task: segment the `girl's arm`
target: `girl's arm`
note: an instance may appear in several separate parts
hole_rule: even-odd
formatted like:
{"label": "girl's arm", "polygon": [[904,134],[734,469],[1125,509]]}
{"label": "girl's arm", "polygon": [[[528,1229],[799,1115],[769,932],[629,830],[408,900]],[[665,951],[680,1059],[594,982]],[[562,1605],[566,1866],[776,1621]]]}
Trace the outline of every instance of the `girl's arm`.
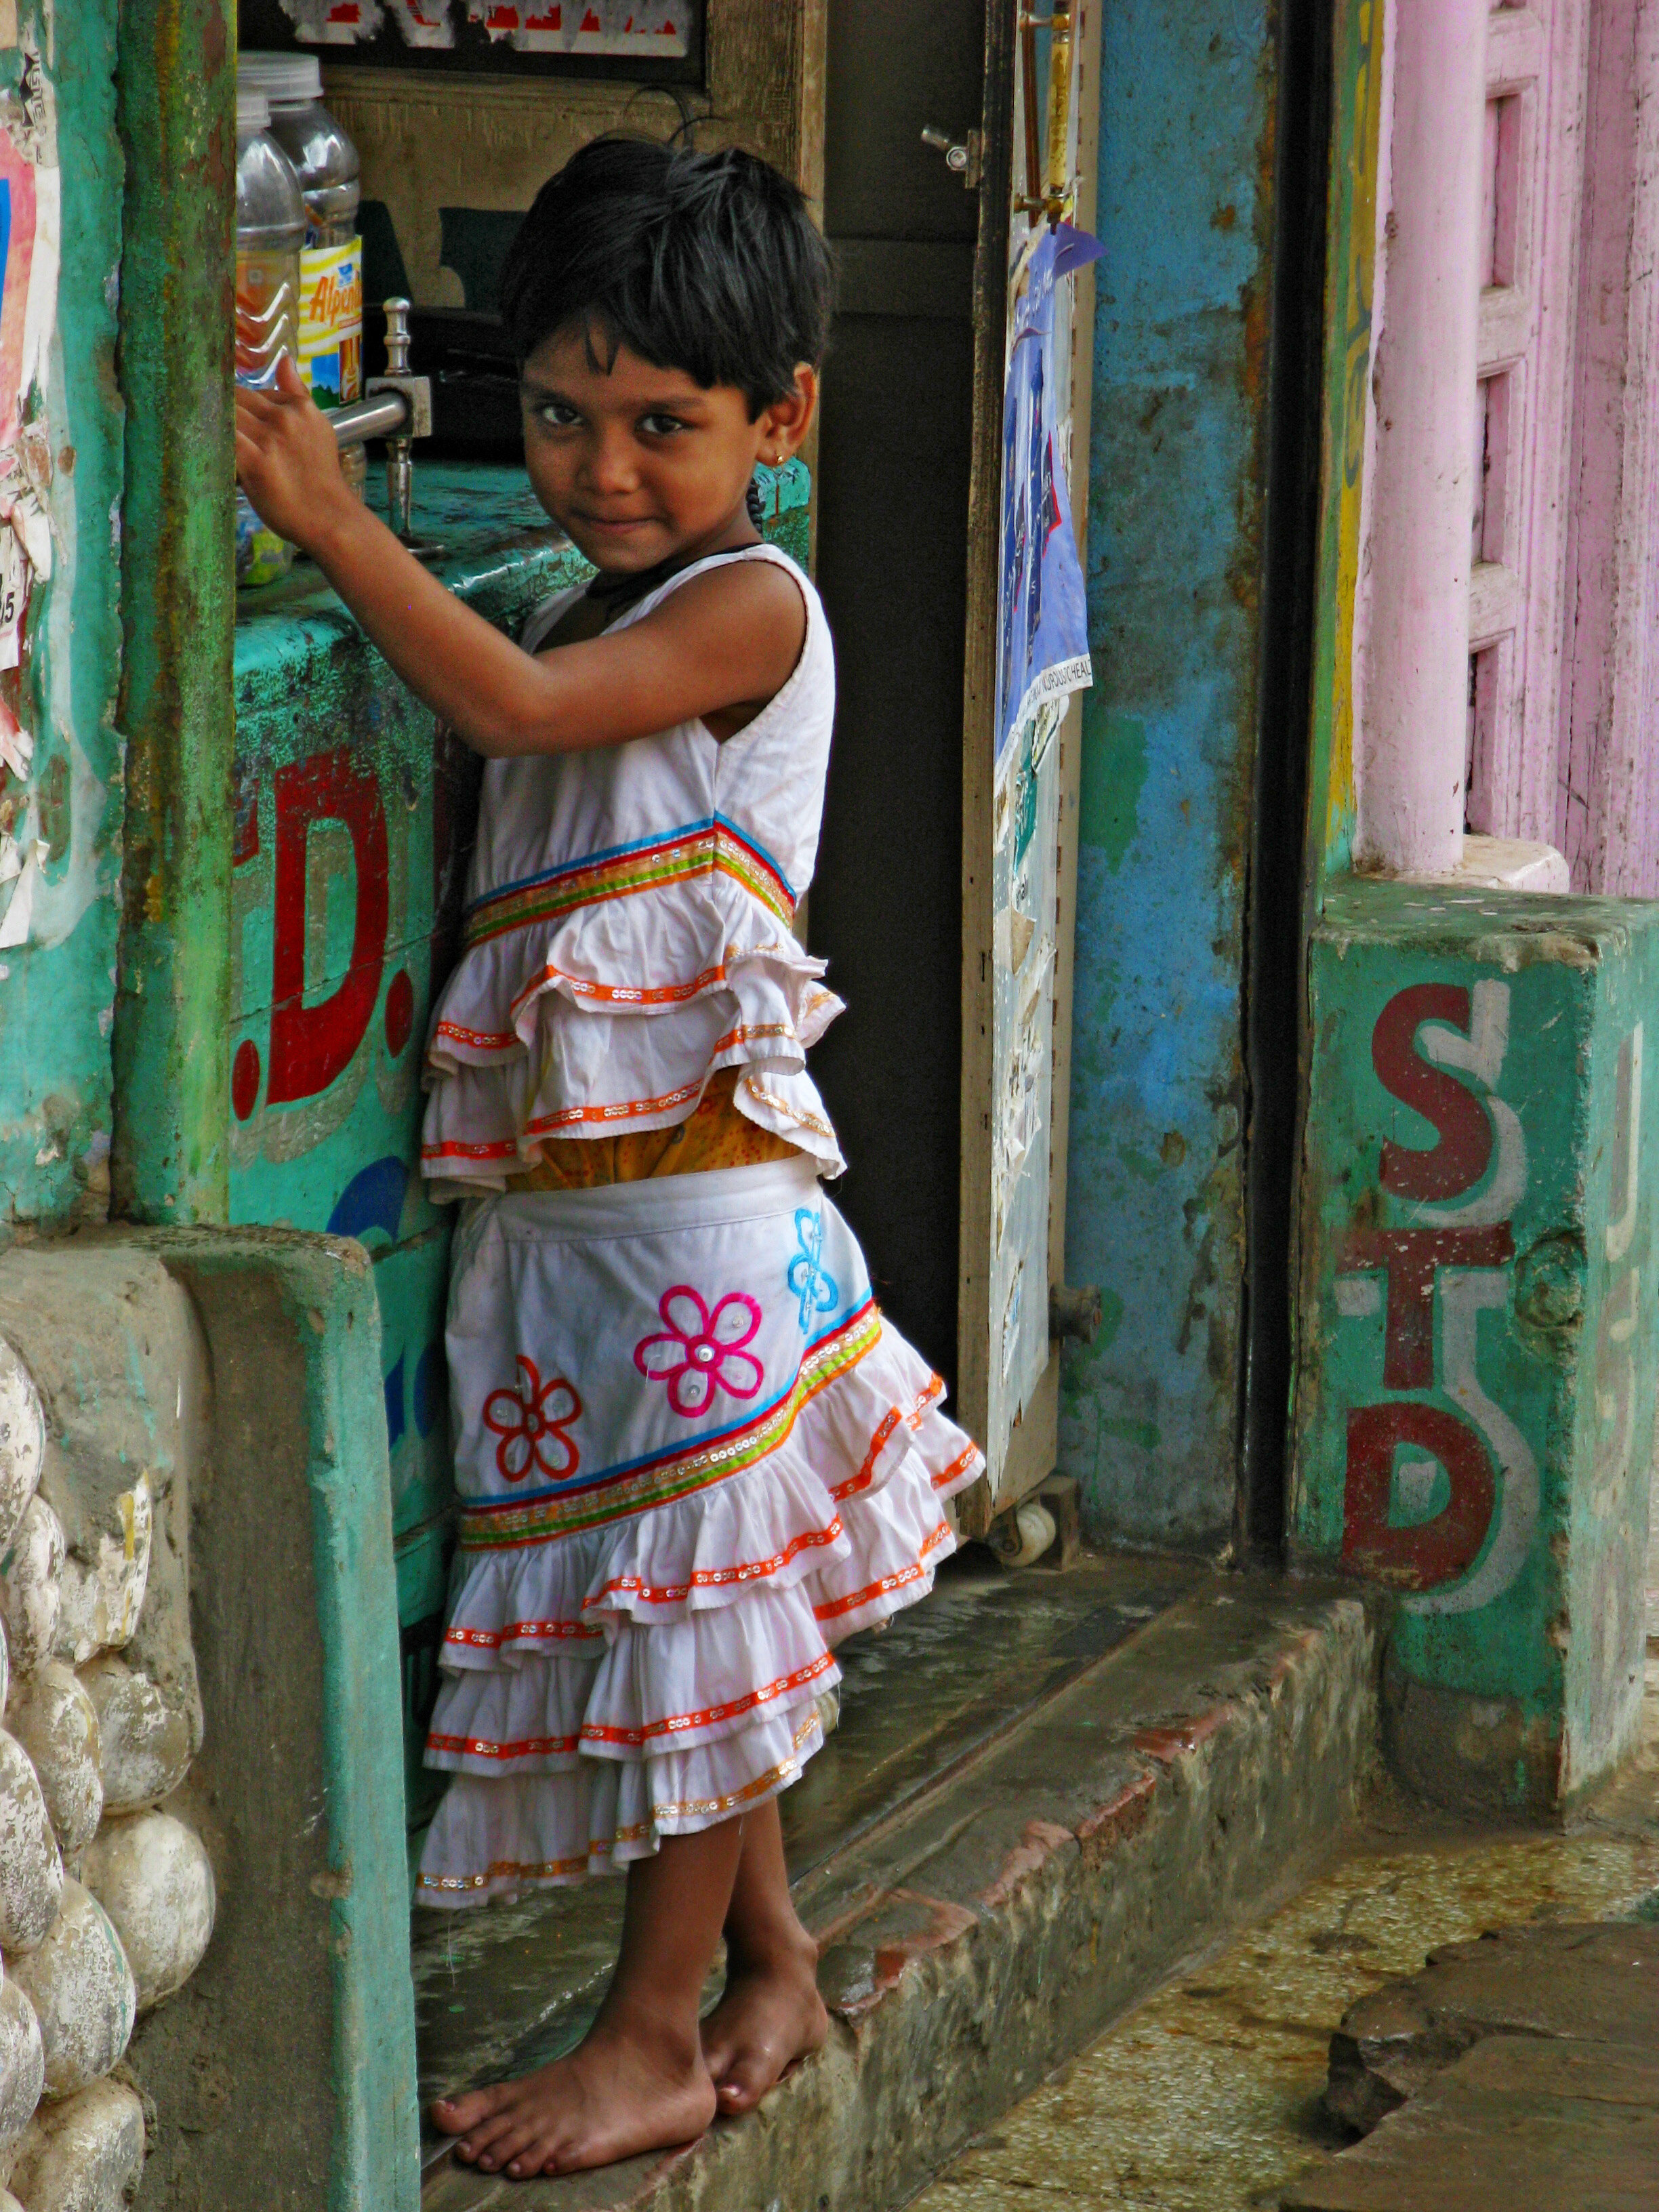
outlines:
{"label": "girl's arm", "polygon": [[802,595],[774,562],[742,562],[690,580],[649,616],[619,633],[564,646],[544,657],[526,653],[441,586],[351,492],[341,474],[334,434],[285,359],[276,392],[236,390],[238,477],[264,522],[311,556],[399,677],[475,750],[487,757],[522,757],[619,743],[726,710],[758,707],[781,689],[798,660],[805,630]]}

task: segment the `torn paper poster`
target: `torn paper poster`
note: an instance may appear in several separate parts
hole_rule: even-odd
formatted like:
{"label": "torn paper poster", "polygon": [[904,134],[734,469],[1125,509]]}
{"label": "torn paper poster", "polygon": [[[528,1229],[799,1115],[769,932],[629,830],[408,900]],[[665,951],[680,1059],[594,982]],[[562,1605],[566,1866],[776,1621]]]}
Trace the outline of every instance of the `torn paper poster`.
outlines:
{"label": "torn paper poster", "polygon": [[1066,458],[1055,419],[1054,286],[1102,252],[1098,240],[1064,222],[1043,234],[1031,255],[1026,287],[1016,306],[1005,391],[995,757],[1001,764],[1012,732],[1036,707],[1091,684],[1085,589],[1071,521]]}
{"label": "torn paper poster", "polygon": [[0,526],[0,671],[19,666],[23,624],[27,609],[30,564],[16,532],[9,526]]}
{"label": "torn paper poster", "polygon": [[451,19],[449,0],[386,0],[386,4],[404,44],[412,49],[447,50],[454,46],[454,27]]}
{"label": "torn paper poster", "polygon": [[33,577],[43,580],[51,575],[52,562],[52,527],[46,489],[34,483],[27,467],[27,447],[21,443],[9,451],[0,448],[0,522],[9,526],[27,560]]}
{"label": "torn paper poster", "polygon": [[454,28],[450,12],[450,0],[281,0],[282,10],[294,26],[295,36],[301,44],[363,45],[378,37],[389,14],[404,46],[419,50],[448,50],[454,46]]}
{"label": "torn paper poster", "polygon": [[469,19],[483,24],[492,42],[509,38],[515,51],[678,61],[690,53],[691,0],[465,0]]}
{"label": "torn paper poster", "polygon": [[21,364],[21,389],[25,399],[33,389],[46,390],[49,379],[51,348],[56,328],[60,251],[60,173],[56,165],[38,161],[34,172],[34,228],[29,269]]}
{"label": "torn paper poster", "polygon": [[0,86],[0,125],[22,158],[38,168],[57,167],[56,118],[52,84],[42,62],[39,44],[32,31],[25,31],[21,40],[9,41],[14,51],[21,46],[21,68],[15,86]]}
{"label": "torn paper poster", "polygon": [[0,448],[15,446],[19,428],[19,410],[22,395],[25,338],[33,268],[37,212],[35,165],[18,146],[10,131],[0,131]]}
{"label": "torn paper poster", "polygon": [[43,580],[52,574],[52,543],[49,504],[52,478],[51,444],[46,423],[37,421],[25,425],[10,447],[0,447],[0,522],[7,523],[20,542],[34,577]]}
{"label": "torn paper poster", "polygon": [[49,512],[52,441],[46,422],[39,419],[39,397],[47,386],[56,317],[59,262],[60,195],[51,89],[36,52],[27,51],[20,88],[0,96],[0,520],[10,521],[36,577],[50,574],[52,547]]}
{"label": "torn paper poster", "polygon": [[319,44],[349,46],[371,40],[380,32],[384,17],[376,0],[281,0],[283,13],[294,27],[295,38],[303,45]]}
{"label": "torn paper poster", "polygon": [[24,53],[23,66],[15,103],[21,112],[21,121],[6,126],[15,136],[21,151],[39,167],[56,167],[58,159],[52,90],[35,36],[28,31],[21,40]]}
{"label": "torn paper poster", "polygon": [[3,700],[0,700],[0,762],[20,781],[27,776],[33,758],[33,743],[32,734],[19,724]]}
{"label": "torn paper poster", "polygon": [[690,10],[685,0],[597,0],[568,10],[576,19],[572,51],[620,57],[661,59],[683,58],[690,51]]}
{"label": "torn paper poster", "polygon": [[24,945],[28,940],[33,918],[33,905],[42,868],[51,849],[45,840],[35,841],[22,868],[0,925],[0,950]]}

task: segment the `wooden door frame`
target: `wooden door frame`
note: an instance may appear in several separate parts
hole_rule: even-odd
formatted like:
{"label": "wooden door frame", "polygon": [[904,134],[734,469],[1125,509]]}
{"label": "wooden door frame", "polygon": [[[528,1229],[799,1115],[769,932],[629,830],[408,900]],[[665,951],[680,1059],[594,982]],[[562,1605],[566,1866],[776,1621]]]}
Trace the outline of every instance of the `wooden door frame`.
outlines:
{"label": "wooden door frame", "polygon": [[[1002,501],[1002,451],[1015,55],[1020,0],[987,0],[979,227],[974,268],[975,391],[969,490],[963,731],[963,893],[961,1178],[957,1395],[958,1417],[975,1437],[985,1439],[989,1405],[994,1056],[993,921],[994,734]],[[1060,726],[1054,1005],[1051,1060],[1048,1285],[1064,1282],[1082,695],[1073,694]],[[964,1535],[983,1535],[997,1511],[1036,1486],[1054,1468],[1060,1348],[1052,1340],[1048,1365],[1011,1435],[998,1506],[985,1480],[957,1501],[957,1519]],[[1077,273],[1073,326],[1071,502],[1074,532],[1085,576],[1095,278],[1092,264]],[[1099,116],[1098,81],[1101,0],[1087,0],[1083,10],[1079,86],[1095,88],[1079,117],[1077,222],[1086,230],[1095,222]]]}

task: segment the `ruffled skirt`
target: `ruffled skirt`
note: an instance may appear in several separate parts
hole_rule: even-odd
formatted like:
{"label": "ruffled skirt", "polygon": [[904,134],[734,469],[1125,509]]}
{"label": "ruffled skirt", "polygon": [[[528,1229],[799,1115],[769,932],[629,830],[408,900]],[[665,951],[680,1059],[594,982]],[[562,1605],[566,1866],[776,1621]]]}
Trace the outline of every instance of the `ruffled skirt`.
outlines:
{"label": "ruffled skirt", "polygon": [[925,1595],[954,1540],[942,1504],[983,1469],[977,1447],[939,1411],[944,1385],[875,1309],[857,1243],[804,1159],[607,1187],[475,1201],[457,1237],[447,1328],[461,1518],[455,1582],[426,1760],[453,1778],[427,1838],[417,1887],[422,1902],[457,1906],[613,1869],[654,1850],[659,1838],[729,1819],[788,1786],[823,1741],[817,1699],[840,1680],[832,1647]]}
{"label": "ruffled skirt", "polygon": [[714,1071],[740,1067],[738,1110],[810,1156],[824,1176],[844,1170],[836,1133],[805,1066],[805,1054],[842,1008],[822,981],[824,965],[796,943],[782,917],[714,875],[668,898],[640,895],[581,908],[550,930],[524,927],[472,943],[446,986],[428,1039],[422,1166],[438,1197],[501,1190],[508,1176],[537,1160],[542,1139],[640,1132],[672,1127],[690,1117]]}

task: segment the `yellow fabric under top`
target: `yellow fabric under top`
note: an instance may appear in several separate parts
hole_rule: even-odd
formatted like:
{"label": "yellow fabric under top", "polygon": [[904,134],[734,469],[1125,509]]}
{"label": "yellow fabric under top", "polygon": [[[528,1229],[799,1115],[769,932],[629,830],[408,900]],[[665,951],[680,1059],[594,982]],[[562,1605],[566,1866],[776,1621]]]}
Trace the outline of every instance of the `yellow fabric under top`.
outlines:
{"label": "yellow fabric under top", "polygon": [[508,1191],[566,1190],[783,1160],[795,1156],[799,1148],[753,1121],[736,1107],[734,1093],[741,1069],[720,1070],[710,1078],[702,1099],[689,1120],[669,1128],[589,1139],[555,1138],[543,1139],[538,1163],[507,1177]]}

